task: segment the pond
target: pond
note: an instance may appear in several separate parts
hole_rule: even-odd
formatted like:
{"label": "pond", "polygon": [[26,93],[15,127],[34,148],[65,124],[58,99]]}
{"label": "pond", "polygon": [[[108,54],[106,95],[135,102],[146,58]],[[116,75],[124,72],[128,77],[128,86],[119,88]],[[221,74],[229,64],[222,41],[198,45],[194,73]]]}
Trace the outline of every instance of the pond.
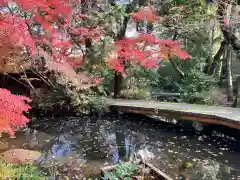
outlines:
{"label": "pond", "polygon": [[240,134],[237,130],[234,137],[216,131],[220,128],[211,129],[208,133],[199,133],[185,127],[178,126],[161,122],[152,121],[150,118],[138,116],[125,116],[120,117],[110,116],[92,120],[87,117],[73,117],[39,120],[37,125],[34,125],[30,128],[16,133],[16,138],[1,137],[0,151],[2,152],[8,149],[20,148],[36,150],[40,151],[43,155],[35,162],[40,166],[49,172],[49,173],[58,177],[73,179],[80,179],[84,177],[98,177],[100,172],[100,168],[106,165],[114,164],[120,160],[128,160],[132,154],[144,149],[148,149],[155,156],[150,162],[162,170],[173,178],[187,177],[190,179],[222,180],[231,179],[240,179],[240,163],[239,158],[240,142],[238,138]]}

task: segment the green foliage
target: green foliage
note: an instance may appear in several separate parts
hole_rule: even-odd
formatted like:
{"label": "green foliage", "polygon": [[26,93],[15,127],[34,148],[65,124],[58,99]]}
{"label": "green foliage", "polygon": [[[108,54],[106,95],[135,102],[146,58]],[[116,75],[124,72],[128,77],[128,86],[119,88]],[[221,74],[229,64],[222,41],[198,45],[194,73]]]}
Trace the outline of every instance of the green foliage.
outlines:
{"label": "green foliage", "polygon": [[93,111],[102,113],[107,111],[108,109],[107,105],[106,104],[106,98],[103,96],[93,96],[90,101],[90,105]]}
{"label": "green foliage", "polygon": [[137,166],[136,165],[129,162],[123,162],[119,161],[121,162],[115,167],[117,168],[115,168],[117,176],[123,179],[127,177],[131,177],[137,169]]}
{"label": "green foliage", "polygon": [[18,180],[47,180],[47,176],[37,167],[33,165],[27,164],[29,165],[15,165],[8,163],[5,162],[1,160],[0,163],[0,179],[3,180],[11,179]]}
{"label": "green foliage", "polygon": [[208,95],[210,89],[216,85],[216,80],[211,76],[206,75],[203,71],[204,64],[202,61],[192,60],[191,62],[183,64],[180,67],[184,69],[185,76],[184,78],[180,78],[171,65],[171,64],[166,63],[165,67],[161,67],[159,70],[157,78],[153,79],[152,78],[151,85],[153,89],[156,89],[166,92],[180,93],[183,95],[181,99],[178,100],[180,101],[189,103],[206,104],[208,100],[207,99],[207,93]]}
{"label": "green foliage", "polygon": [[153,81],[155,80],[157,73],[155,70],[147,69],[145,69],[141,67],[136,67],[132,68],[133,67],[129,68],[127,72],[129,75],[129,76],[125,78],[124,82],[125,82],[123,90],[121,90],[120,95],[121,98],[130,99],[148,99],[150,98],[149,89],[150,86]]}
{"label": "green foliage", "polygon": [[58,89],[53,90],[49,90],[49,91],[43,94],[36,96],[34,96],[33,101],[33,105],[32,105],[35,112],[39,113],[48,114],[52,113],[57,114],[67,113],[88,114],[90,113],[90,107],[94,111],[98,112],[102,112],[106,111],[107,107],[106,106],[106,98],[102,96],[92,90],[80,90],[67,88],[59,86]]}
{"label": "green foliage", "polygon": [[106,180],[110,179],[111,180],[116,180],[120,178],[123,180],[131,180],[133,175],[135,174],[133,173],[137,170],[137,166],[136,165],[129,162],[123,162],[119,161],[121,162],[115,167],[114,172],[108,172],[104,173],[104,177],[102,179]]}
{"label": "green foliage", "polygon": [[99,94],[105,95],[106,96],[110,94],[110,91],[111,93],[114,87],[113,84],[114,77],[114,73],[113,71],[108,69],[105,67],[104,66],[102,71],[94,72],[94,75],[96,75],[100,76],[104,78],[103,82],[98,86],[97,87]]}
{"label": "green foliage", "polygon": [[186,102],[190,103],[205,104],[206,93],[215,85],[216,85],[216,80],[212,77],[205,74],[201,71],[197,69],[192,69],[187,75],[181,82],[180,88],[180,92],[185,95],[183,100]]}
{"label": "green foliage", "polygon": [[136,88],[126,89],[121,91],[120,93],[120,97],[126,99],[133,99],[137,100],[144,99],[148,99],[149,97],[149,93],[148,89],[142,89],[135,87]]}
{"label": "green foliage", "polygon": [[47,114],[45,113],[50,112],[56,110],[54,109],[70,108],[70,103],[71,99],[66,94],[63,87],[59,87],[59,88],[47,92],[43,94],[34,95],[32,99],[33,99],[33,103],[32,105],[33,109],[39,112]]}

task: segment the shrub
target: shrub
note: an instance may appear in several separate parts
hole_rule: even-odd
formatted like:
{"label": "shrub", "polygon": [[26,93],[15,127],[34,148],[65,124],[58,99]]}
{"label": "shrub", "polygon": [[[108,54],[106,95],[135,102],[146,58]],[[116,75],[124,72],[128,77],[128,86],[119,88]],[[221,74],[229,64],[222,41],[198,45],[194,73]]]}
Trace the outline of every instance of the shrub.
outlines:
{"label": "shrub", "polygon": [[47,180],[47,176],[37,167],[33,165],[30,164],[26,165],[14,165],[0,160],[0,179],[3,180],[13,179],[16,180]]}
{"label": "shrub", "polygon": [[108,110],[108,106],[106,104],[106,98],[102,96],[96,96],[96,95],[92,97],[90,101],[90,105],[92,109],[92,111],[94,111],[100,113],[106,112]]}
{"label": "shrub", "polygon": [[63,111],[63,109],[70,109],[70,103],[71,99],[66,94],[63,90],[65,90],[62,88],[58,88],[54,90],[50,90],[43,92],[45,93],[37,94],[33,94],[33,98],[32,96],[33,101],[32,106],[34,113],[37,112],[37,114],[45,114],[45,115],[49,113],[59,113],[55,111],[58,110],[56,109]]}
{"label": "shrub", "polygon": [[120,93],[120,97],[122,98],[129,99],[141,100],[139,99],[149,99],[150,96],[149,93],[148,89],[144,89],[136,88],[136,87],[134,88],[122,90]]}
{"label": "shrub", "polygon": [[212,105],[218,105],[216,106],[226,105],[228,103],[227,100],[227,96],[225,92],[224,94],[224,90],[221,89],[216,87],[212,87],[208,92],[206,92],[205,100],[205,104]]}

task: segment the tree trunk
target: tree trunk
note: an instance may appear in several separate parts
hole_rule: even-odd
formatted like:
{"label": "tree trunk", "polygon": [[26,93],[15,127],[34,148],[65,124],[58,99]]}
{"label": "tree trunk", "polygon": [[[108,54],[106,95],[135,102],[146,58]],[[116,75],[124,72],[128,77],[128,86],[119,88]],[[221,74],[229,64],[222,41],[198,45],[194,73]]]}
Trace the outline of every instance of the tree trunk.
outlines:
{"label": "tree trunk", "polygon": [[210,42],[211,46],[210,49],[211,53],[209,57],[207,59],[207,71],[206,69],[207,74],[209,74],[211,66],[212,65],[214,61],[213,54],[212,55],[213,52],[214,40],[215,26],[216,25],[214,25],[211,31],[211,33],[209,33]]}
{"label": "tree trunk", "polygon": [[221,77],[223,64],[223,59],[221,59],[217,67],[216,73],[216,77],[219,83]]}
{"label": "tree trunk", "polygon": [[169,58],[169,60],[175,70],[179,75],[181,78],[184,78],[185,75],[183,71],[181,70],[173,59]]}
{"label": "tree trunk", "polygon": [[215,55],[212,62],[209,67],[208,70],[207,74],[212,75],[215,73],[216,73],[218,65],[219,65],[222,59],[221,58],[221,57],[225,51],[226,45],[226,41],[222,41],[221,44],[221,45],[218,51]]}
{"label": "tree trunk", "polygon": [[236,81],[236,87],[237,85],[236,90],[237,88],[236,96],[234,104],[234,107],[239,108],[240,108],[240,77],[238,77]]}
{"label": "tree trunk", "polygon": [[114,82],[114,94],[113,98],[119,98],[120,93],[123,79],[122,75],[118,72],[115,71]]}
{"label": "tree trunk", "polygon": [[[121,74],[117,72],[115,72],[114,83],[114,94],[113,98],[119,98],[120,93],[122,86],[123,78]],[[125,36],[126,31],[128,22],[130,17],[128,16],[126,17],[124,17],[123,21],[122,26],[119,31],[116,39],[119,40],[123,39]],[[130,4],[129,3],[126,9],[126,13],[128,14],[132,12],[132,5]],[[124,67],[124,64],[123,65]]]}
{"label": "tree trunk", "polygon": [[226,60],[227,62],[227,91],[228,101],[233,101],[233,84],[232,80],[233,82],[232,77],[232,49],[230,45],[228,45],[227,50]]}
{"label": "tree trunk", "polygon": [[147,34],[151,34],[153,32],[154,28],[153,23],[148,23],[147,26]]}
{"label": "tree trunk", "polygon": [[[225,88],[224,85],[224,80],[225,76],[226,72],[225,74],[226,70],[226,56],[225,54],[222,61],[222,65],[220,77],[219,85],[221,88]],[[226,52],[225,53],[226,55]]]}

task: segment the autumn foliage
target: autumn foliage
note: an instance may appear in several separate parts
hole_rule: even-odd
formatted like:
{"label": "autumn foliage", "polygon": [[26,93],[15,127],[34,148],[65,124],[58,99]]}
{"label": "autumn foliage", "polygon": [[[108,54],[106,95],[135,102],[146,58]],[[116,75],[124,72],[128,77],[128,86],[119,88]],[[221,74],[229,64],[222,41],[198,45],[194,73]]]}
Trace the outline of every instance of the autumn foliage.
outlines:
{"label": "autumn foliage", "polygon": [[[189,54],[181,49],[180,42],[171,40],[162,40],[151,34],[141,34],[137,37],[131,38],[126,38],[116,41],[115,44],[116,49],[113,54],[109,60],[109,67],[119,72],[124,75],[125,74],[124,65],[129,62],[131,65],[139,65],[146,68],[155,68],[158,64],[159,60],[166,60],[176,56],[183,60],[191,58]],[[137,22],[143,21],[147,21],[148,23],[152,23],[161,19],[160,17],[156,15],[155,10],[151,7],[143,7],[136,12],[131,14],[132,19]]]}
{"label": "autumn foliage", "polygon": [[124,64],[128,62],[132,65],[139,65],[146,68],[153,68],[157,66],[158,66],[158,62],[161,58],[165,60],[176,56],[184,60],[190,58],[191,58],[191,56],[180,48],[180,43],[176,41],[166,40],[162,40],[152,35],[143,34],[136,38],[128,38],[115,42],[116,49],[115,54],[109,61],[109,67],[115,70],[116,70],[122,74],[125,74],[124,65]]}
{"label": "autumn foliage", "polygon": [[27,104],[31,101],[29,98],[22,96],[17,96],[11,93],[9,90],[0,88],[0,132],[6,132],[10,134],[10,135],[14,135],[14,130],[17,128],[26,126],[26,124],[30,121],[22,114],[25,112],[26,112],[32,108]]}
{"label": "autumn foliage", "polygon": [[[74,70],[84,61],[84,55],[85,51],[80,48],[84,44],[86,39],[98,40],[100,36],[104,36],[104,29],[97,27],[85,27],[72,22],[81,22],[90,17],[79,13],[78,7],[81,0],[17,0],[13,1],[7,0],[0,0],[0,6],[5,7],[5,11],[0,11],[0,54],[4,54],[0,59],[1,64],[7,65],[13,62],[16,67],[8,70],[13,72],[13,69],[21,69],[22,65],[22,59],[34,59],[34,64],[31,60],[29,66],[35,66],[40,59],[44,59],[46,66],[49,70],[58,72],[76,87],[81,88],[88,88],[98,85],[103,80],[100,78],[88,77],[86,74],[78,73]],[[114,43],[115,49],[111,52],[107,61],[108,67],[125,75],[125,64],[138,65],[148,68],[153,68],[157,66],[159,59],[165,59],[176,56],[182,59],[186,59],[190,57],[187,53],[182,50],[179,42],[168,40],[162,40],[152,35],[143,34],[135,38],[124,38],[119,40]],[[5,89],[0,89],[0,103],[2,104],[0,108],[0,131],[9,132],[12,136],[14,128],[24,126],[29,120],[22,114],[31,108],[27,103],[30,99],[20,96],[15,96]],[[152,7],[142,7],[137,12],[130,14],[132,19],[136,21],[146,21],[149,23],[160,20],[160,18]],[[15,12],[12,11],[9,5],[14,2],[18,6],[19,10]],[[76,49],[83,51],[77,56],[72,56],[71,51]],[[39,32],[37,33],[32,31],[32,26],[37,26]],[[14,53],[14,58],[8,58]]]}

